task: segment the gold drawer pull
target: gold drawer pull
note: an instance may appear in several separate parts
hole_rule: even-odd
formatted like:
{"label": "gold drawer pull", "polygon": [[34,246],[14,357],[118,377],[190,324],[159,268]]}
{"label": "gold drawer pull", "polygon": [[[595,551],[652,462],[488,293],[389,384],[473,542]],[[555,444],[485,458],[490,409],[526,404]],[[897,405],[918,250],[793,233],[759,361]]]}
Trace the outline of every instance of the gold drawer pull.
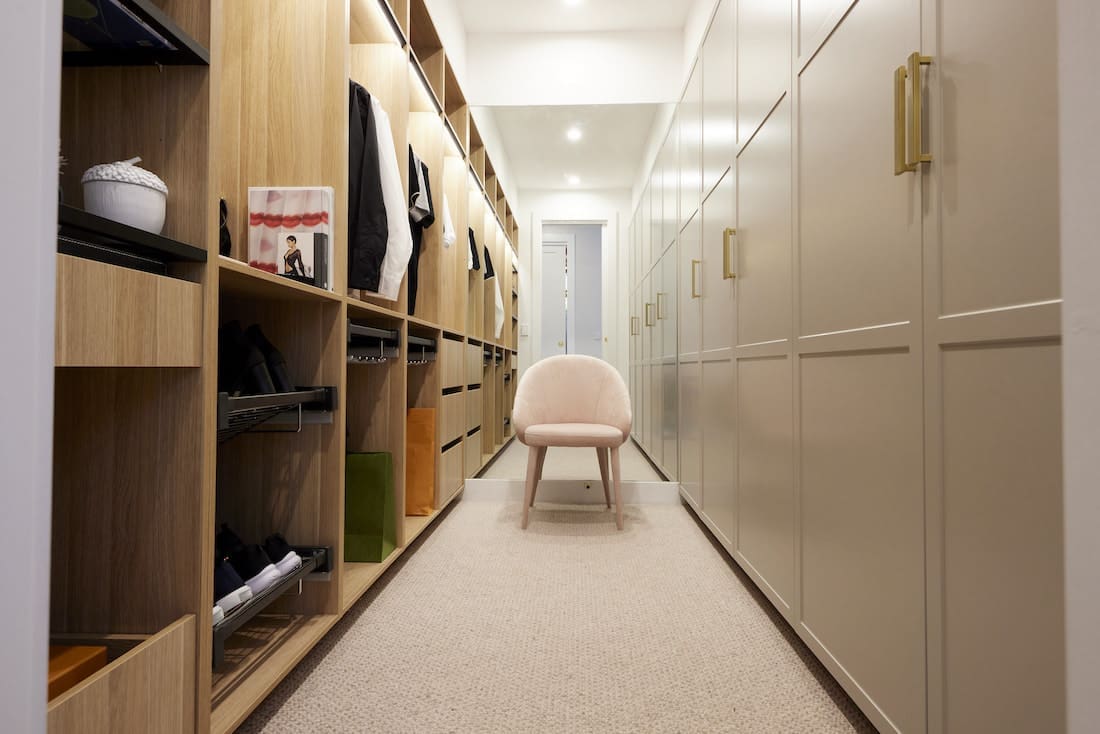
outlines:
{"label": "gold drawer pull", "polygon": [[736,238],[736,228],[725,228],[723,235],[723,279],[726,280],[736,278],[736,273],[733,268],[733,264],[734,258],[732,252],[732,246],[735,242]]}

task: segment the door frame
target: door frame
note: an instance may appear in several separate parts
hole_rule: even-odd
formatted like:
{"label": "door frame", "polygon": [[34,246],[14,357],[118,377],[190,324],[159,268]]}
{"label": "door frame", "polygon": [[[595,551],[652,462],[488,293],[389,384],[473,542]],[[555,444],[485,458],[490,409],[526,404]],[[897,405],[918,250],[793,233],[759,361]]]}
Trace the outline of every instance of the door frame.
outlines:
{"label": "door frame", "polygon": [[[559,238],[543,238],[542,243],[540,265],[545,262],[545,257],[548,247],[553,248],[562,247],[564,251],[567,296],[565,332],[565,349],[563,353],[568,354],[575,337],[574,324],[575,310],[568,305],[572,302],[572,295],[575,291],[575,271],[569,267],[570,261],[570,254],[575,248],[575,237],[571,235],[564,235]],[[549,356],[543,352],[545,345],[542,339],[545,310],[539,314],[539,322],[540,339],[538,345],[539,357]],[[540,267],[539,283],[540,287],[538,302],[543,309],[546,305],[544,298],[544,284],[545,271]]]}
{"label": "door frame", "polygon": [[[593,225],[601,226],[601,264],[602,358],[615,366],[619,366],[615,360],[616,350],[621,336],[619,310],[629,311],[625,304],[620,310],[619,271],[619,256],[615,242],[611,241],[609,230],[611,223],[608,219],[541,219],[536,216],[532,218],[532,244],[537,246],[537,255],[531,258],[532,272],[531,276],[532,304],[542,304],[542,250],[544,242],[554,242],[559,240],[544,240],[543,229],[546,225],[558,226]],[[541,317],[531,320],[532,363],[542,360]],[[575,272],[570,270],[570,290],[575,288]],[[572,318],[570,318],[568,333],[572,339]]]}

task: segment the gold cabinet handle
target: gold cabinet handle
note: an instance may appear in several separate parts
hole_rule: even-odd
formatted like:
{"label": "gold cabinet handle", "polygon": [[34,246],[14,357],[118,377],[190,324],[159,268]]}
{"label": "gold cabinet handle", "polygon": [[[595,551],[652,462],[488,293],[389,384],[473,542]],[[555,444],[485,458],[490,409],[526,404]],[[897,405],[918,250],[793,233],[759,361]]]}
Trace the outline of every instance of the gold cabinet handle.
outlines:
{"label": "gold cabinet handle", "polygon": [[906,146],[906,106],[905,102],[907,71],[905,66],[900,66],[895,69],[894,76],[894,176],[915,170],[917,166],[908,164]]}
{"label": "gold cabinet handle", "polygon": [[657,292],[656,296],[656,320],[666,320],[666,315],[662,299],[666,294],[662,292]]}
{"label": "gold cabinet handle", "polygon": [[723,279],[726,280],[736,278],[736,274],[733,268],[733,257],[731,251],[732,244],[736,241],[736,228],[725,228],[723,235]]}
{"label": "gold cabinet handle", "polygon": [[691,298],[696,299],[700,297],[700,295],[697,290],[696,266],[701,265],[701,261],[696,259],[691,259]]}
{"label": "gold cabinet handle", "polygon": [[932,63],[932,58],[928,56],[923,56],[918,52],[913,52],[908,59],[908,75],[910,79],[910,87],[911,97],[907,163],[915,168],[918,164],[932,161],[932,155],[922,151],[923,140],[922,129],[922,90],[921,67]]}
{"label": "gold cabinet handle", "polygon": [[639,318],[635,316],[630,316],[630,332],[632,336],[636,336],[640,334],[640,325]]}
{"label": "gold cabinet handle", "polygon": [[655,304],[646,302],[644,305],[645,313],[645,326],[650,327],[654,326],[654,323],[651,318],[651,310]]}

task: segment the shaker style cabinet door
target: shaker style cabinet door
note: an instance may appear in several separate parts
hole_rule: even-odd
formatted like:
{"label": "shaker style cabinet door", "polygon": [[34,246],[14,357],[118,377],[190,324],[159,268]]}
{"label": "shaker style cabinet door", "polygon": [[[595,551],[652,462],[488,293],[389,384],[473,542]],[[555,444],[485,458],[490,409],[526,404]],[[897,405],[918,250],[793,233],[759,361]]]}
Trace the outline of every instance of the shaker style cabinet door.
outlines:
{"label": "shaker style cabinet door", "polygon": [[791,2],[771,0],[737,0],[737,62],[737,137],[739,144],[749,139],[789,85],[792,61],[791,26]]}
{"label": "shaker style cabinet door", "polygon": [[702,307],[704,292],[703,274],[704,270],[701,242],[702,215],[697,214],[692,217],[681,232],[676,250],[679,256],[679,346],[678,350],[681,361],[693,361],[698,359],[701,345],[702,323]]}
{"label": "shaker style cabinet door", "polygon": [[679,215],[677,221],[677,230],[682,229],[691,216],[697,212],[701,199],[702,171],[702,135],[703,125],[702,108],[704,71],[702,62],[698,61],[693,68],[679,107]]}
{"label": "shaker style cabinet door", "polygon": [[704,199],[732,165],[737,150],[736,131],[735,77],[736,5],[735,0],[720,0],[702,48],[703,82],[702,111],[702,195]]}
{"label": "shaker style cabinet door", "polygon": [[[921,42],[921,0],[858,0],[798,77],[798,245],[795,258],[796,412],[799,429],[800,564],[798,621],[812,647],[848,689],[866,697],[863,708],[880,729],[919,733],[926,728],[925,564],[922,364],[921,173],[894,176],[895,124],[894,71]],[[741,1],[740,8],[766,5]],[[742,404],[750,389],[743,383]],[[749,188],[742,174],[741,193]]]}

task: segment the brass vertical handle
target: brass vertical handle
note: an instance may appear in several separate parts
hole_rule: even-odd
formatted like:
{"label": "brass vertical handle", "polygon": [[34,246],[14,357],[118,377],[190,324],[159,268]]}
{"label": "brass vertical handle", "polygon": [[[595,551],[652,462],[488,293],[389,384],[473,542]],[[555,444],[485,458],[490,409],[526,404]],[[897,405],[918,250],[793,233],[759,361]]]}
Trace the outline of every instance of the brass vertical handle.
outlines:
{"label": "brass vertical handle", "polygon": [[916,166],[907,163],[906,138],[906,87],[907,71],[905,66],[898,66],[894,74],[894,175],[896,176],[916,170]]}
{"label": "brass vertical handle", "polygon": [[666,320],[666,315],[663,306],[662,297],[666,295],[665,293],[657,292],[656,297],[656,320]]}
{"label": "brass vertical handle", "polygon": [[913,52],[908,59],[908,75],[910,83],[911,102],[908,135],[908,153],[906,163],[915,169],[919,163],[932,162],[932,154],[923,152],[922,118],[923,114],[921,67],[932,63],[932,57],[923,56],[918,52]]}
{"label": "brass vertical handle", "polygon": [[697,291],[696,266],[701,265],[701,261],[696,259],[691,259],[691,298],[696,299],[700,297],[700,295]]}
{"label": "brass vertical handle", "polygon": [[736,278],[736,273],[733,268],[733,257],[731,251],[731,247],[736,235],[736,228],[725,228],[723,235],[723,279],[726,280]]}
{"label": "brass vertical handle", "polygon": [[655,304],[646,302],[644,305],[645,321],[645,326],[650,327],[654,326],[654,323],[651,319],[651,310]]}
{"label": "brass vertical handle", "polygon": [[630,316],[630,332],[632,336],[636,336],[640,334],[640,322],[638,316]]}

